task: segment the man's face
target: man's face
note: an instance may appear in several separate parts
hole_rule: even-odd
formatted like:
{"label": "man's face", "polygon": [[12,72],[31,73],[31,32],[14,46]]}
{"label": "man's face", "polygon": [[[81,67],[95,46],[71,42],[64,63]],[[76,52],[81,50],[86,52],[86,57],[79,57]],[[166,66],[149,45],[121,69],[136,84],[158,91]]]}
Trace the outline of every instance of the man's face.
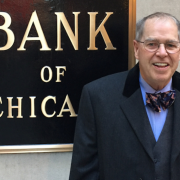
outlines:
{"label": "man's face", "polygon": [[[165,86],[167,85],[174,73],[178,65],[178,63],[180,59],[180,51],[177,52],[173,54],[168,53],[165,48],[164,44],[160,44],[160,45],[159,49],[155,52],[150,52],[145,49],[143,45],[145,44],[141,43],[140,43],[134,40],[134,46],[135,56],[139,61],[140,72],[144,80],[152,87],[157,90],[161,89]],[[179,42],[178,34],[178,30],[177,26],[174,21],[168,18],[164,19],[160,19],[154,18],[153,19],[149,19],[145,22],[143,35],[140,41],[144,42],[144,41],[148,39],[152,39],[156,40],[160,43],[165,43],[171,41],[175,41]]]}

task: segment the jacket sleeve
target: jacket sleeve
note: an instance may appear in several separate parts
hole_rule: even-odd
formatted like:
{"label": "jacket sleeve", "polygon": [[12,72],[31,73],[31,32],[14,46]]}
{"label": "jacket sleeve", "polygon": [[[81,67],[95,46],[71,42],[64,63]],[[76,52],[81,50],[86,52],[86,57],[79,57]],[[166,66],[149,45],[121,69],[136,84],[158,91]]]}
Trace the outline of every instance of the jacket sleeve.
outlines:
{"label": "jacket sleeve", "polygon": [[81,97],[78,115],[75,132],[74,143],[73,154],[69,180],[98,180],[99,178],[99,169],[97,144],[96,131],[95,120],[93,110],[93,108],[90,95],[88,91],[87,87],[86,85],[83,89]]}

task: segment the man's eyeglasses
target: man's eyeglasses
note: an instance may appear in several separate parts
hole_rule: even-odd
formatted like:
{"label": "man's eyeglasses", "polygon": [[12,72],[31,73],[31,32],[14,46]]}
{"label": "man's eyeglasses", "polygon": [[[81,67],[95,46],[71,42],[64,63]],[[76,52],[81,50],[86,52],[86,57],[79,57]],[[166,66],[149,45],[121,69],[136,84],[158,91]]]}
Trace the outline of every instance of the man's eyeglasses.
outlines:
{"label": "man's eyeglasses", "polygon": [[138,40],[136,40],[137,42],[145,44],[144,45],[144,47],[147,51],[151,52],[155,52],[159,49],[160,45],[160,44],[164,44],[165,48],[168,53],[175,53],[179,51],[180,49],[180,43],[176,41],[169,42],[163,43],[159,43],[158,41],[154,40],[146,40],[143,42],[142,42]]}

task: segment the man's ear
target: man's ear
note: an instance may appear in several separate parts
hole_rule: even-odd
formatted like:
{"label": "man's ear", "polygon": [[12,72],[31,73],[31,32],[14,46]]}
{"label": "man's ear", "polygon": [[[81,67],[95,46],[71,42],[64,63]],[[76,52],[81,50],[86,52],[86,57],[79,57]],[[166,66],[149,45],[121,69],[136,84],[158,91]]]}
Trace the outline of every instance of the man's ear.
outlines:
{"label": "man's ear", "polygon": [[134,52],[135,58],[138,59],[139,59],[139,55],[138,57],[139,51],[139,45],[137,41],[135,40],[133,40]]}

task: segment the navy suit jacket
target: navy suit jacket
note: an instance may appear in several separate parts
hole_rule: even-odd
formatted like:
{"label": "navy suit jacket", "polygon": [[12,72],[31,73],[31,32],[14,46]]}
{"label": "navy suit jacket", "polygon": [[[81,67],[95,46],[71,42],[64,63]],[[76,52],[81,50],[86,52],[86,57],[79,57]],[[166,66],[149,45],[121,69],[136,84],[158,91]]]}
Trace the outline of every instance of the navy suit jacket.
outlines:
{"label": "navy suit jacket", "polygon": [[[74,142],[73,154],[70,175],[70,180],[151,180],[155,179],[155,168],[153,159],[152,146],[154,141],[154,137],[147,115],[143,101],[139,83],[139,66],[138,64],[129,71],[114,74],[97,80],[88,84],[83,88],[76,127]],[[180,179],[180,74],[176,71],[172,79],[173,87],[176,91],[176,99],[174,103],[174,119],[172,145],[171,156],[171,178],[174,180]]]}

